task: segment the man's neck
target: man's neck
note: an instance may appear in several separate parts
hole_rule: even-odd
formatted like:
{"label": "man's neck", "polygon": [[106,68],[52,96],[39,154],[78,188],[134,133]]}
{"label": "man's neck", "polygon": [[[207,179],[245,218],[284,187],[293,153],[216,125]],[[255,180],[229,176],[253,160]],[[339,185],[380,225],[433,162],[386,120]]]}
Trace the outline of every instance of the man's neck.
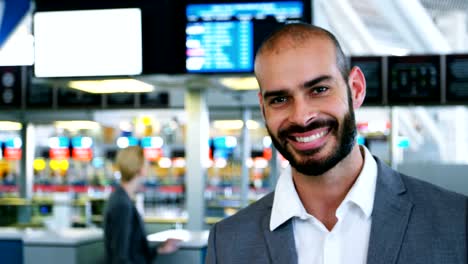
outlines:
{"label": "man's neck", "polygon": [[292,174],[295,187],[303,205],[307,212],[320,220],[330,231],[337,222],[336,213],[337,209],[344,199],[356,180],[362,169],[364,162],[364,153],[361,153],[360,147],[356,144],[348,156],[341,161],[334,167],[321,176],[310,176],[302,174],[293,169]]}

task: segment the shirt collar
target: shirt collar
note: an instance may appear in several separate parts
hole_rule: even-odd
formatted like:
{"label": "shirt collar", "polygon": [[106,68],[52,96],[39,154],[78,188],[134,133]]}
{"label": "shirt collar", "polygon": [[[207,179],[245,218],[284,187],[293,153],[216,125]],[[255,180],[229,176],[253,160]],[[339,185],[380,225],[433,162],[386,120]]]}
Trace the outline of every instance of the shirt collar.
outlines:
{"label": "shirt collar", "polygon": [[[290,165],[281,173],[275,189],[275,193],[270,221],[270,230],[272,231],[290,219],[290,218],[297,217],[305,219],[308,215],[299,198],[292,179]],[[364,165],[356,181],[346,196],[339,208],[345,203],[352,202],[359,206],[367,218],[370,217],[373,207],[377,174],[377,165],[371,153],[363,146],[360,147],[364,152]]]}
{"label": "shirt collar", "polygon": [[308,213],[305,210],[295,189],[291,174],[291,168],[289,165],[281,174],[276,185],[270,221],[270,230],[272,231],[282,224],[288,220],[293,217],[299,217],[304,216]]}
{"label": "shirt collar", "polygon": [[361,149],[364,154],[364,164],[362,169],[358,177],[338,209],[337,212],[340,211],[342,206],[349,202],[356,204],[362,211],[366,217],[370,217],[373,209],[374,199],[376,186],[377,174],[377,164],[375,160],[369,150],[365,147],[361,145]]}

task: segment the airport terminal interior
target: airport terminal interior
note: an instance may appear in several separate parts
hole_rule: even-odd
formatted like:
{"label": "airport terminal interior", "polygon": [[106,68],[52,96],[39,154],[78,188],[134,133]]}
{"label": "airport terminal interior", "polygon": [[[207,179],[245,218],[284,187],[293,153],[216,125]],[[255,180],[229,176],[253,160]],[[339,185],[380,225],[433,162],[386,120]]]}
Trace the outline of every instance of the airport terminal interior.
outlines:
{"label": "airport terminal interior", "polygon": [[468,2],[461,0],[439,1],[435,0],[393,1],[369,0],[193,0],[176,1],[126,0],[104,1],[78,0],[0,0],[0,151],[0,253],[3,263],[103,263],[103,212],[108,198],[122,177],[114,163],[119,149],[137,145],[143,147],[147,176],[134,202],[143,218],[149,241],[156,244],[172,236],[184,241],[176,253],[158,258],[158,263],[204,263],[210,226],[273,191],[280,172],[290,165],[272,145],[258,103],[258,84],[253,73],[254,55],[262,40],[280,24],[300,21],[324,27],[336,35],[352,66],[359,66],[366,76],[367,92],[363,107],[356,111],[357,141],[393,169],[468,196],[468,67]]}

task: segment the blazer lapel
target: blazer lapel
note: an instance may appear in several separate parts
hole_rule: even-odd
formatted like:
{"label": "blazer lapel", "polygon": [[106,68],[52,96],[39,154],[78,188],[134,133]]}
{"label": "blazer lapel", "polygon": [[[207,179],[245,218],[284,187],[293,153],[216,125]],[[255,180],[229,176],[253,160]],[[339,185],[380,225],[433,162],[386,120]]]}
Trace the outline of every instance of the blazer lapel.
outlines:
{"label": "blazer lapel", "polygon": [[264,215],[262,222],[265,239],[269,253],[271,262],[273,264],[282,264],[286,263],[291,264],[297,264],[297,256],[295,244],[294,240],[293,227],[292,220],[291,219],[286,222],[282,225],[277,228],[271,232],[269,226],[271,214],[271,203],[270,205],[270,210],[267,210],[268,213]]}
{"label": "blazer lapel", "polygon": [[372,217],[372,225],[370,235],[367,264],[396,263],[397,257],[402,244],[409,220],[413,205],[404,194],[406,189],[399,174],[383,164],[376,158],[378,166],[378,175]]}

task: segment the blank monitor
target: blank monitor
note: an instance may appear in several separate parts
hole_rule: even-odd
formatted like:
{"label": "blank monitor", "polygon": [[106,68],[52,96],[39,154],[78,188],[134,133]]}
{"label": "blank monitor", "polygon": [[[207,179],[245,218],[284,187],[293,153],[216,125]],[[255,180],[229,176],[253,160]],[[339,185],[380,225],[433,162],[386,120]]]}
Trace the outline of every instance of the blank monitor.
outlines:
{"label": "blank monitor", "polygon": [[122,8],[120,9],[108,9],[38,12],[34,13],[35,59],[35,65],[34,69],[36,77],[67,77],[135,75],[142,73],[142,38],[141,11],[137,8]]}

